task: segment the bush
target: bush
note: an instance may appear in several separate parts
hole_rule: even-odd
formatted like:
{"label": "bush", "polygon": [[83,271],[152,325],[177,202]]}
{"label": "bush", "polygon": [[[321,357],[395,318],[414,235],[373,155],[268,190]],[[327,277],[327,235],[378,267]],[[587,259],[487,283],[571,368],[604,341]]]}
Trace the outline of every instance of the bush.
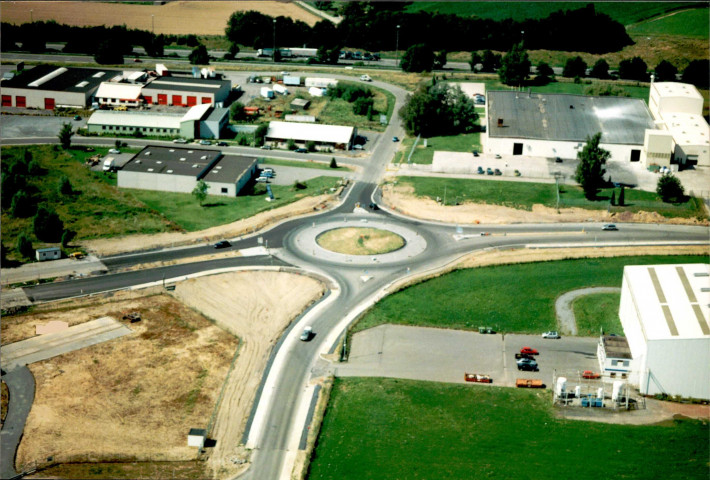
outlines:
{"label": "bush", "polygon": [[64,176],[62,176],[59,181],[58,191],[60,195],[71,195],[74,193],[73,188],[70,181],[68,177]]}
{"label": "bush", "polygon": [[23,232],[18,235],[16,245],[16,251],[22,256],[26,258],[32,258],[34,251],[32,243],[29,239],[27,235]]}
{"label": "bush", "polygon": [[309,152],[315,152],[316,150],[316,146],[315,142],[311,141],[307,141],[309,142],[306,142],[306,148],[308,151]]}
{"label": "bush", "polygon": [[289,139],[287,143],[287,146],[288,150],[296,150],[297,148],[297,146],[294,140],[293,139]]}
{"label": "bush", "polygon": [[372,109],[374,105],[374,99],[370,98],[358,98],[353,104],[353,112],[357,115],[367,115],[369,110],[371,116]]}
{"label": "bush", "polygon": [[330,163],[330,168],[338,168],[338,166],[335,158],[333,157],[332,156]]}
{"label": "bush", "polygon": [[35,236],[39,239],[48,242],[56,242],[60,239],[64,229],[63,223],[57,214],[47,206],[41,205],[38,209],[33,221],[33,225]]}
{"label": "bush", "polygon": [[684,200],[684,188],[679,179],[670,173],[666,173],[659,178],[656,191],[663,202],[670,203],[680,202]]}
{"label": "bush", "polygon": [[307,184],[298,180],[296,180],[293,185],[292,189],[295,190],[303,190],[307,188]]}
{"label": "bush", "polygon": [[34,213],[34,206],[30,197],[26,192],[21,190],[16,193],[12,198],[11,207],[11,213],[13,217],[18,218],[26,218],[30,216]]}

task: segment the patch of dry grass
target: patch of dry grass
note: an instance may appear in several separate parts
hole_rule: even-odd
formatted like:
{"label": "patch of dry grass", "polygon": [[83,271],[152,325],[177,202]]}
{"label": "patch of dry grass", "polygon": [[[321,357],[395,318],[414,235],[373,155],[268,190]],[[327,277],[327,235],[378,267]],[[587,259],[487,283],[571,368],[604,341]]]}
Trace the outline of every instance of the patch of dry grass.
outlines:
{"label": "patch of dry grass", "polygon": [[335,252],[350,255],[371,255],[388,253],[399,249],[404,246],[404,239],[400,236],[392,232],[384,230],[372,228],[339,228],[324,232],[318,236],[316,240],[319,245],[324,248]]}

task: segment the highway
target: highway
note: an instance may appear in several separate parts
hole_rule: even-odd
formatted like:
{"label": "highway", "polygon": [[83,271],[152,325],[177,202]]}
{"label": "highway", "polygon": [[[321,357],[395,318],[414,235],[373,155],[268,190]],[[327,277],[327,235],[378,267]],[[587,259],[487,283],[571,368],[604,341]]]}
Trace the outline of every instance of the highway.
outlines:
{"label": "highway", "polygon": [[[226,252],[257,246],[259,237],[268,243],[270,255],[228,258],[122,272],[122,270],[142,264],[196,257],[215,252],[211,246],[162,249],[101,258],[109,270],[108,274],[25,288],[26,295],[38,302],[119,289],[222,269],[262,266],[296,268],[328,278],[330,294],[299,321],[298,328],[307,321],[316,334],[311,342],[298,342],[299,329],[295,326],[287,331],[274,349],[243,438],[244,444],[253,449],[250,467],[241,478],[252,479],[289,479],[307,427],[306,419],[316,391],[312,380],[327,376],[333,366],[321,359],[321,354],[333,351],[348,322],[383,295],[383,290],[397,280],[441,267],[468,253],[496,248],[561,245],[573,247],[616,245],[671,245],[708,242],[708,227],[646,224],[619,224],[619,232],[602,231],[600,223],[458,226],[449,224],[412,219],[384,210],[368,210],[367,205],[373,201],[379,203],[378,185],[398,146],[391,140],[393,136],[404,137],[404,132],[397,114],[408,92],[396,86],[373,82],[377,86],[391,91],[396,97],[395,112],[389,126],[374,144],[369,158],[336,157],[361,166],[357,180],[344,191],[341,204],[330,211],[303,218],[285,221],[251,236],[232,240],[232,248]],[[424,246],[422,251],[410,257],[403,255],[384,262],[374,258],[369,263],[349,263],[347,259],[324,255],[303,242],[304,234],[319,225],[331,222],[360,225],[375,221],[410,230]],[[74,139],[75,143],[93,144],[114,141],[110,139]],[[225,150],[231,153],[256,153],[245,147],[231,147]],[[128,140],[131,145],[156,144],[147,140]],[[5,139],[2,144],[11,144],[13,139]]]}

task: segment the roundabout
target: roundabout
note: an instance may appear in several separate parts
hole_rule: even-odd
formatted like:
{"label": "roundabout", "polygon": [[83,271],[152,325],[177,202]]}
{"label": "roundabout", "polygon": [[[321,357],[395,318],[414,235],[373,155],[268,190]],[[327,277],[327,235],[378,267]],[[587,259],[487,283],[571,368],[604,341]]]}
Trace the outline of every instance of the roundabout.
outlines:
{"label": "roundabout", "polygon": [[322,233],[316,237],[317,244],[323,248],[338,253],[353,255],[373,255],[384,254],[392,252],[402,248],[405,244],[404,238],[397,234],[389,231],[376,228],[364,227],[340,227]]}

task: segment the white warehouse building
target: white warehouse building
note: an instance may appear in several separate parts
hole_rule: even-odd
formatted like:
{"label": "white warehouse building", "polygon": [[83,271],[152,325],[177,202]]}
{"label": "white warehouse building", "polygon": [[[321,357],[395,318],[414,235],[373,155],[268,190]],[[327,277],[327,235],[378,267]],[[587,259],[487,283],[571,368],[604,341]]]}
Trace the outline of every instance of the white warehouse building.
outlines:
{"label": "white warehouse building", "polygon": [[638,381],[638,388],[642,394],[652,395],[660,393],[710,400],[710,264],[684,264],[679,265],[626,266],[624,271],[619,315],[633,360],[632,364],[635,371],[631,378]]}
{"label": "white warehouse building", "polygon": [[314,142],[316,150],[334,149],[345,150],[350,150],[357,135],[357,128],[349,126],[326,125],[320,124],[307,124],[291,122],[272,121],[269,124],[268,130],[265,136],[265,142],[269,145],[281,148],[286,148],[290,139],[303,148],[309,142]]}

